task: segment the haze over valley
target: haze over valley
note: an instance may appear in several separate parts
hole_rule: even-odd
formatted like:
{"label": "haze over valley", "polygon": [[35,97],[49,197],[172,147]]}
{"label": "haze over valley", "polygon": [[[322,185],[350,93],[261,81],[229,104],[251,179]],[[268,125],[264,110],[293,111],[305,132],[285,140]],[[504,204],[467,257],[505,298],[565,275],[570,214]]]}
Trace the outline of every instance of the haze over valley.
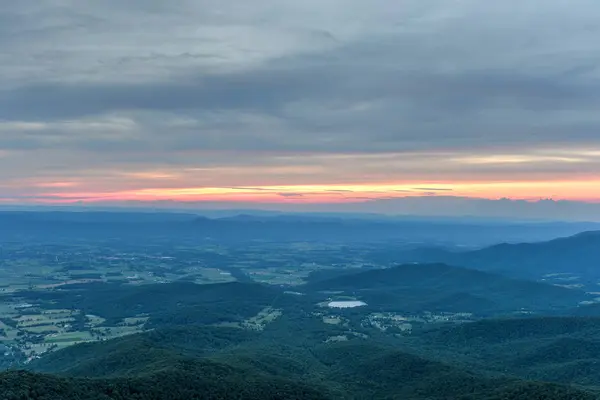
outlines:
{"label": "haze over valley", "polygon": [[[277,398],[281,392],[288,398],[384,398],[445,399],[449,396],[468,399],[539,398],[560,399],[595,398],[599,378],[593,369],[600,326],[600,280],[595,267],[600,260],[600,233],[591,231],[575,233],[594,224],[471,222],[331,217],[287,214],[274,216],[246,215],[212,218],[190,214],[53,212],[2,212],[0,337],[2,348],[2,388],[17,395],[33,388],[40,393],[59,390],[62,398],[93,398],[118,385],[107,397],[132,396],[132,390],[148,398],[183,398],[200,392],[208,398]],[[530,244],[520,243],[519,236],[532,238]],[[489,244],[502,239],[514,244]]]}

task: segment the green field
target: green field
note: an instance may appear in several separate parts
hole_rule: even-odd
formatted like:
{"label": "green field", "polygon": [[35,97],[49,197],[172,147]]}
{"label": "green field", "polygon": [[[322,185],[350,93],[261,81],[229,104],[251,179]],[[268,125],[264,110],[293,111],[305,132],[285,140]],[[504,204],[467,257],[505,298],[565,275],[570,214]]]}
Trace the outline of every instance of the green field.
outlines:
{"label": "green field", "polygon": [[271,307],[267,307],[259,312],[257,315],[241,323],[241,327],[252,330],[261,331],[269,324],[276,320],[278,318],[283,315],[281,310],[275,309]]}

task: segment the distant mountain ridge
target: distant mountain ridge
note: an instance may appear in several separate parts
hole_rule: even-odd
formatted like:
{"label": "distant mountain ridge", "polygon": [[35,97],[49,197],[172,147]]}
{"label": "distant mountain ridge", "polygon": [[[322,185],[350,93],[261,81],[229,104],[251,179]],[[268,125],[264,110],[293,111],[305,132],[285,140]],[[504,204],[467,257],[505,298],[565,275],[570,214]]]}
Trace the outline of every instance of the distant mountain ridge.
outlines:
{"label": "distant mountain ridge", "polygon": [[459,253],[455,253],[439,250],[430,252],[426,251],[415,252],[398,256],[405,262],[407,258],[413,261],[426,262],[445,262],[485,271],[495,272],[515,277],[541,279],[544,275],[562,273],[581,274],[590,279],[600,278],[600,231],[587,231],[568,237],[560,238],[545,242],[514,244],[501,244],[474,251]]}
{"label": "distant mountain ridge", "polygon": [[158,238],[162,240],[213,240],[227,242],[246,242],[256,240],[283,242],[299,241],[368,243],[393,241],[482,246],[504,241],[513,243],[517,242],[547,240],[560,236],[571,235],[597,225],[586,223],[527,223],[453,219],[382,217],[363,218],[350,215],[315,215],[297,214],[251,215],[246,214],[211,218],[191,213],[111,212],[6,212],[0,212],[0,241],[26,237],[44,241],[71,240],[86,237],[92,239],[113,239],[137,241]]}

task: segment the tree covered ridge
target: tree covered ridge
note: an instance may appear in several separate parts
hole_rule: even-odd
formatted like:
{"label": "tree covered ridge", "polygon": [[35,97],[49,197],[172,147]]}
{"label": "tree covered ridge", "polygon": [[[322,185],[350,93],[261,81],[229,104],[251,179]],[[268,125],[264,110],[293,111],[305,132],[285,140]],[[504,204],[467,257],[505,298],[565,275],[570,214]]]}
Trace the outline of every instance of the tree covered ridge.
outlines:
{"label": "tree covered ridge", "polygon": [[239,373],[224,374],[222,370],[203,365],[190,367],[183,365],[178,368],[148,376],[107,379],[69,378],[38,374],[21,371],[0,373],[0,386],[4,400],[79,400],[83,399],[122,400],[137,399],[141,400],[228,399],[270,399],[274,400],[293,399],[325,399],[329,398],[316,390],[299,382],[290,381],[274,378],[268,378]]}
{"label": "tree covered ridge", "polygon": [[0,389],[7,399],[315,399],[427,399],[500,400],[505,399],[592,400],[594,395],[566,386],[522,381],[514,378],[494,378],[403,351],[389,344],[359,340],[342,343],[283,343],[283,339],[271,340],[239,330],[213,327],[176,327],[154,331],[101,343],[77,345],[32,363],[32,368],[46,373],[13,371],[0,374]]}

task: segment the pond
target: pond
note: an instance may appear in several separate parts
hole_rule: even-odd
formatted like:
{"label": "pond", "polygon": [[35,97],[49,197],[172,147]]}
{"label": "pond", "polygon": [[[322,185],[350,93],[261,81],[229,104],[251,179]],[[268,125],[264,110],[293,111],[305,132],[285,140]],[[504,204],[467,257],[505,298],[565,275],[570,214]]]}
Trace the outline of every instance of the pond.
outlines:
{"label": "pond", "polygon": [[365,306],[368,304],[362,301],[333,301],[329,303],[328,302],[328,307],[333,308],[353,308],[358,307]]}

